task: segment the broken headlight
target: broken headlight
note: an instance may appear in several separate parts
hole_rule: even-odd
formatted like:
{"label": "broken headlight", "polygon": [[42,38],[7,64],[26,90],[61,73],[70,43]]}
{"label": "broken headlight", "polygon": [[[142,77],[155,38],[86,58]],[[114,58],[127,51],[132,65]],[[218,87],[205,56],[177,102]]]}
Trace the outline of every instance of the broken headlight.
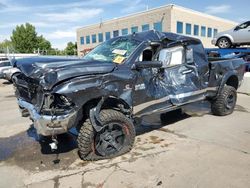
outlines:
{"label": "broken headlight", "polygon": [[60,115],[64,114],[69,111],[74,107],[74,103],[67,97],[63,95],[59,94],[52,94],[54,95],[49,94],[45,96],[43,105],[42,110],[43,113],[49,115]]}
{"label": "broken headlight", "polygon": [[53,71],[45,73],[40,83],[44,88],[45,90],[50,89],[51,85],[55,84],[57,80],[57,72]]}

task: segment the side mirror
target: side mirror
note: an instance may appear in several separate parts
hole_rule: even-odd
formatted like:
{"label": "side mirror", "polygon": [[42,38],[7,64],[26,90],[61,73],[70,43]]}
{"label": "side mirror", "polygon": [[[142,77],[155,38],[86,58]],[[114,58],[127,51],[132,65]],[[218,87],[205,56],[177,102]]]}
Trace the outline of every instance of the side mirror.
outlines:
{"label": "side mirror", "polygon": [[162,62],[160,61],[137,61],[139,62],[135,62],[132,67],[133,70],[137,70],[151,68],[161,68],[162,66]]}
{"label": "side mirror", "polygon": [[241,28],[238,26],[236,26],[234,30],[235,31],[237,31]]}
{"label": "side mirror", "polygon": [[193,64],[194,63],[193,50],[192,48],[186,48],[186,63],[189,64]]}
{"label": "side mirror", "polygon": [[150,44],[150,46],[154,47],[158,47],[161,46],[161,43],[157,41],[151,41]]}

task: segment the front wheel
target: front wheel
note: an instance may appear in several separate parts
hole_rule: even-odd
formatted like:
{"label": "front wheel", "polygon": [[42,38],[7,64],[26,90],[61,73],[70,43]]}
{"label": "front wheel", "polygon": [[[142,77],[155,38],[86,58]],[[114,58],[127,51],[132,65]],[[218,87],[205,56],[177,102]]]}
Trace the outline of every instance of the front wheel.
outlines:
{"label": "front wheel", "polygon": [[226,48],[230,48],[231,46],[231,42],[228,38],[224,37],[223,37],[219,39],[217,44],[219,48],[225,49]]}
{"label": "front wheel", "polygon": [[237,99],[237,93],[235,88],[234,87],[225,85],[224,87],[218,96],[213,102],[212,100],[211,107],[212,112],[214,115],[223,116],[228,115],[232,113],[235,107]]}
{"label": "front wheel", "polygon": [[123,114],[121,112],[109,109],[105,109],[100,112],[99,116],[102,123],[102,128],[100,132],[96,132],[91,124],[90,119],[87,119],[83,124],[79,131],[79,134],[77,139],[80,157],[85,160],[91,160],[106,159],[115,157],[123,154],[131,150],[135,139],[135,135],[136,135],[134,126],[130,119]]}

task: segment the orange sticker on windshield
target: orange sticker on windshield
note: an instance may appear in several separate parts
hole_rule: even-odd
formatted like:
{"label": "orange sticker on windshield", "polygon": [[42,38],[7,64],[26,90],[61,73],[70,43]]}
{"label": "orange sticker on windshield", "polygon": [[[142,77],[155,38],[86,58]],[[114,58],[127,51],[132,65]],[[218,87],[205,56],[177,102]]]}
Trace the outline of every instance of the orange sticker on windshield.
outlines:
{"label": "orange sticker on windshield", "polygon": [[112,61],[115,63],[119,64],[123,63],[123,62],[125,59],[125,57],[120,56],[116,56],[114,60]]}

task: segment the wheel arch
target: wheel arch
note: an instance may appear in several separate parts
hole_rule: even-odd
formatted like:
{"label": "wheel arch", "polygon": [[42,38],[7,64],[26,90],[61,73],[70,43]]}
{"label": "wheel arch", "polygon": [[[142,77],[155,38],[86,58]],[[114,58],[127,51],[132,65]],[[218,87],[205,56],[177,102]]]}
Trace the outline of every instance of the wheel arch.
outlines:
{"label": "wheel arch", "polygon": [[231,86],[235,88],[237,91],[239,84],[239,80],[237,75],[233,72],[230,72],[224,76],[221,82],[217,95],[219,94],[225,85]]}
{"label": "wheel arch", "polygon": [[221,38],[225,38],[229,39],[229,40],[231,43],[232,45],[234,42],[233,37],[231,35],[227,34],[220,36],[217,40],[216,42],[216,46],[218,46],[218,42]]}
{"label": "wheel arch", "polygon": [[[103,103],[102,102],[101,108],[103,108],[107,109],[107,108],[119,110],[124,113],[131,115],[132,111],[130,105],[124,100],[115,96],[107,96],[106,98],[105,96]],[[91,99],[86,102],[82,107],[83,119],[84,119],[88,118],[89,114],[89,110],[92,108],[96,107],[98,104],[102,99],[101,95],[100,97],[94,98]]]}

